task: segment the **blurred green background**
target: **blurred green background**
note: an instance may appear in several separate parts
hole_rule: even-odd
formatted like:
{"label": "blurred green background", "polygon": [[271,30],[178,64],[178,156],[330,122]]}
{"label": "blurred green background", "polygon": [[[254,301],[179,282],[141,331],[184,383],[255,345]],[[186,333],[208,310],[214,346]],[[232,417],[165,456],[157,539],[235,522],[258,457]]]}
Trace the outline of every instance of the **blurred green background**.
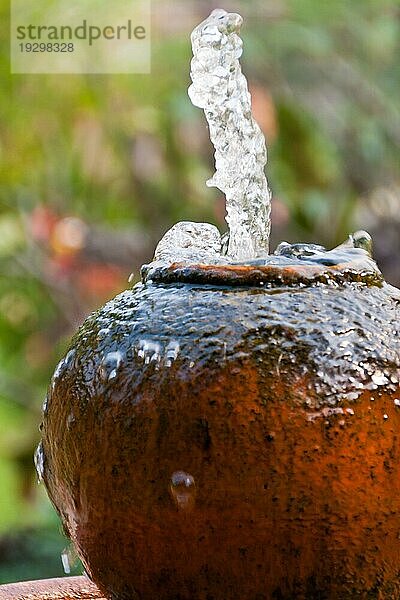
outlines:
{"label": "blurred green background", "polygon": [[[67,545],[54,512],[41,486],[37,485],[32,458],[39,436],[42,403],[51,374],[69,339],[87,314],[126,287],[130,272],[137,274],[140,264],[150,260],[156,243],[168,227],[181,219],[215,223],[224,231],[224,200],[218,190],[205,187],[205,180],[213,173],[213,156],[203,112],[192,107],[188,97],[190,49],[189,32],[219,4],[198,0],[153,0],[152,71],[150,75],[77,76],[9,75],[8,3],[1,2],[1,60],[0,309],[0,582],[62,575],[60,552]],[[400,5],[398,0],[257,0],[227,3],[221,7],[241,13],[245,19],[243,69],[249,80],[256,117],[266,135],[269,151],[268,176],[274,196],[272,249],[280,241],[314,241],[332,247],[357,228],[368,229],[374,238],[376,258],[388,281],[400,284],[400,99]]]}

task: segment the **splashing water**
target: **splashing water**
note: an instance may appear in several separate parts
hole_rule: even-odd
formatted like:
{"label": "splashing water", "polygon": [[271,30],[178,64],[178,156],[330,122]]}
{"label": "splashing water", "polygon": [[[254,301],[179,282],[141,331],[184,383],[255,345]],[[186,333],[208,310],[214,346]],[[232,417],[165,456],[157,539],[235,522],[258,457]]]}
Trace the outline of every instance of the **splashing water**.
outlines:
{"label": "splashing water", "polygon": [[44,473],[44,467],[45,457],[42,442],[40,442],[35,451],[34,456],[34,462],[36,470],[37,476],[37,482],[40,483],[43,481]]}
{"label": "splashing water", "polygon": [[[211,248],[208,228],[217,229],[208,224],[182,222],[175,225],[167,232],[158,244],[153,262],[142,266],[141,273],[143,283],[163,281],[201,281],[210,283],[213,278],[212,265],[221,268],[215,271],[215,276],[220,282],[226,272],[221,269],[239,267],[236,285],[272,284],[271,280],[263,281],[261,274],[263,268],[272,269],[283,269],[293,266],[297,268],[306,267],[313,267],[306,278],[309,283],[318,281],[328,283],[340,282],[346,279],[350,281],[362,281],[366,284],[382,285],[383,277],[373,258],[371,237],[366,231],[359,231],[349,235],[347,240],[332,250],[328,250],[321,245],[299,243],[293,245],[282,241],[273,253],[263,257],[234,262],[230,257],[217,252],[216,248]],[[290,284],[290,278],[282,278],[282,273],[273,280],[274,285]],[[191,241],[192,226],[196,226],[196,234]],[[240,273],[240,266],[249,267],[246,271]],[[208,240],[203,244],[201,240]],[[200,235],[203,230],[204,236]]]}
{"label": "splashing water", "polygon": [[121,366],[123,362],[123,356],[121,352],[118,351],[114,352],[110,352],[104,357],[100,367],[100,376],[103,381],[109,381],[113,379],[117,376],[118,371]]}
{"label": "splashing water", "polygon": [[251,114],[251,101],[246,79],[242,73],[239,61],[242,51],[242,42],[238,34],[242,23],[242,16],[217,9],[193,30],[191,37],[193,52],[191,67],[192,84],[188,91],[193,104],[203,109],[209,125],[211,140],[215,148],[216,173],[206,184],[216,186],[226,194],[226,204],[229,233],[222,236],[215,226],[207,223],[179,222],[167,231],[156,247],[153,263],[142,266],[142,278],[147,284],[165,277],[169,268],[181,268],[180,281],[191,276],[190,268],[196,269],[196,265],[236,265],[281,267],[319,264],[326,267],[327,276],[335,275],[341,265],[357,273],[370,272],[377,279],[383,279],[372,257],[372,240],[368,233],[360,231],[350,236],[347,241],[330,251],[316,244],[290,244],[282,242],[273,254],[269,254],[270,214],[271,195],[264,172],[267,156],[264,136]]}
{"label": "splashing water", "polygon": [[191,66],[191,78],[193,82],[188,91],[191,100],[195,106],[203,108],[209,125],[211,140],[215,148],[216,172],[206,185],[218,187],[226,196],[227,219],[229,231],[228,255],[237,260],[243,260],[265,256],[268,252],[270,225],[270,213],[271,195],[264,172],[264,167],[267,161],[267,154],[264,136],[251,114],[251,99],[246,79],[242,73],[239,61],[242,51],[242,41],[238,34],[243,20],[240,15],[217,9],[212,12],[209,17],[194,29],[191,36],[193,55]]}
{"label": "splashing water", "polygon": [[165,234],[156,247],[154,258],[156,261],[167,262],[185,261],[194,262],[198,261],[200,256],[202,261],[209,262],[219,262],[221,251],[221,237],[217,228],[210,224],[204,223],[184,222],[176,223],[170,230],[168,230]]}

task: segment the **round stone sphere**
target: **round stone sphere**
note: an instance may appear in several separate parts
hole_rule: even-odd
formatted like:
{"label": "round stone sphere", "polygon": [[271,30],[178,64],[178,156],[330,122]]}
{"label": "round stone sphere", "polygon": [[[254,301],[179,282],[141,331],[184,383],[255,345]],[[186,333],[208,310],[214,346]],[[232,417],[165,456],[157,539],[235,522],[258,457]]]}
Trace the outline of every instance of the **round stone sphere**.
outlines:
{"label": "round stone sphere", "polygon": [[400,470],[400,307],[400,292],[377,278],[319,267],[204,267],[157,269],[140,284],[116,297],[84,322],[54,373],[44,411],[42,441],[37,452],[37,465],[53,503],[90,576],[109,600],[226,600],[400,598],[399,556]]}

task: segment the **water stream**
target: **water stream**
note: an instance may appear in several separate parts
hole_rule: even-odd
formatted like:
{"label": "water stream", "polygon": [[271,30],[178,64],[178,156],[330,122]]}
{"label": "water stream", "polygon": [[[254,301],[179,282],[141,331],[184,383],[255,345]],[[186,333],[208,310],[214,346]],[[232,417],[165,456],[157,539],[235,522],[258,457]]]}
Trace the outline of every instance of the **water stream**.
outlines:
{"label": "water stream", "polygon": [[240,15],[217,9],[205,20],[195,28],[191,35],[193,58],[191,62],[191,78],[193,82],[188,91],[190,98],[194,105],[203,109],[208,122],[211,140],[215,149],[216,172],[206,185],[218,187],[226,196],[227,219],[229,230],[228,255],[237,260],[244,260],[263,256],[268,253],[270,228],[271,196],[264,170],[267,159],[265,139],[251,112],[251,99],[246,79],[241,70],[239,59],[242,53],[242,42],[239,33],[243,20]]}

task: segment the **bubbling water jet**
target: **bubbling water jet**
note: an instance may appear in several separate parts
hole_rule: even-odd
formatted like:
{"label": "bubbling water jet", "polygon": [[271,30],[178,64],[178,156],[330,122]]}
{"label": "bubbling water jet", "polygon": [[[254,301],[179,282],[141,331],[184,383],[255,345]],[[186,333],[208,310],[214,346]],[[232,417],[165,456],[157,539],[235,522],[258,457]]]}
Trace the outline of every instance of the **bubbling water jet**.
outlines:
{"label": "bubbling water jet", "polygon": [[270,228],[271,196],[264,170],[268,158],[264,137],[251,112],[251,99],[246,79],[241,70],[239,59],[242,53],[242,42],[239,33],[243,20],[240,15],[217,9],[192,31],[191,37],[193,56],[191,63],[191,78],[193,82],[188,91],[190,98],[194,105],[203,109],[209,126],[211,140],[215,149],[216,172],[206,185],[218,187],[226,196],[227,219],[229,230],[228,255],[237,260],[256,258],[268,253]]}

